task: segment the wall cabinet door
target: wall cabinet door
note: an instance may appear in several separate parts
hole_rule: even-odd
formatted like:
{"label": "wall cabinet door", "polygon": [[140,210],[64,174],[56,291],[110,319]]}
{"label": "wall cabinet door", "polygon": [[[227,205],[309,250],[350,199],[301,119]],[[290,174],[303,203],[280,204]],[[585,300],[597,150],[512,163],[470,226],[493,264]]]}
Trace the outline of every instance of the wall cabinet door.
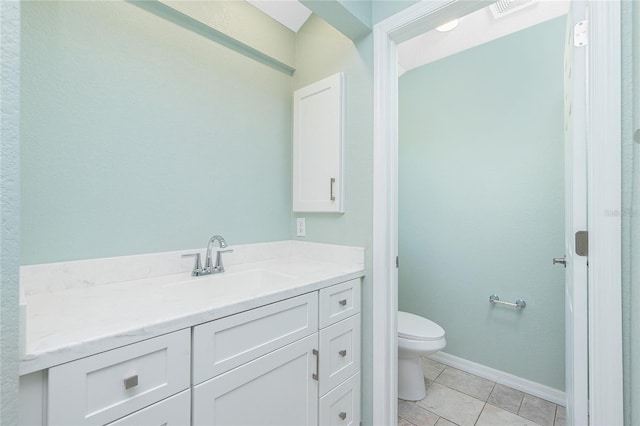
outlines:
{"label": "wall cabinet door", "polygon": [[313,334],[218,376],[194,387],[193,408],[193,425],[292,426],[317,425],[318,417],[318,382],[311,377],[317,373],[316,356],[313,351],[318,347],[318,335]]}
{"label": "wall cabinet door", "polygon": [[293,171],[293,210],[297,212],[344,212],[343,199],[343,74],[338,73],[294,92],[294,100]]}

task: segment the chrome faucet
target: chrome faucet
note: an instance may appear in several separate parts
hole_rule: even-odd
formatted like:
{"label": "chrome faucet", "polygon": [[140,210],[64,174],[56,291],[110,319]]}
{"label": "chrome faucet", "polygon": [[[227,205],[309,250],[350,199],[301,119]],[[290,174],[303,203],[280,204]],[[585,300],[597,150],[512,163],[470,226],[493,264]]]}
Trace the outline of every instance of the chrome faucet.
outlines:
{"label": "chrome faucet", "polygon": [[[227,244],[223,237],[219,235],[215,235],[210,238],[207,247],[206,258],[204,267],[201,266],[200,253],[185,254],[181,256],[184,257],[194,256],[195,260],[194,267],[191,274],[193,276],[197,276],[221,273],[225,272],[221,254],[226,253],[233,252],[233,249],[221,250],[227,247]],[[215,265],[213,262],[212,253],[216,240],[218,243],[220,249],[216,251],[216,260]]]}
{"label": "chrome faucet", "polygon": [[219,235],[215,235],[210,238],[208,243],[206,257],[205,266],[204,268],[207,273],[212,274],[224,272],[224,267],[222,261],[221,253],[233,252],[233,250],[218,250],[216,253],[216,262],[214,266],[212,256],[212,251],[215,241],[218,241],[220,249],[223,249],[227,247],[227,244],[223,237]]}

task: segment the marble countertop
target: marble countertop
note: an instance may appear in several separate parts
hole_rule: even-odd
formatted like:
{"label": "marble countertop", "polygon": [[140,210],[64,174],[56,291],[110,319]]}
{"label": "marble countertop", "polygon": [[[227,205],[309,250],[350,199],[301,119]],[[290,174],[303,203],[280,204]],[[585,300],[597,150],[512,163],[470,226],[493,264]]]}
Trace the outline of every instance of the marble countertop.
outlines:
{"label": "marble countertop", "polygon": [[86,287],[76,287],[27,295],[26,352],[20,363],[20,375],[26,374],[125,345],[206,322],[363,276],[364,272],[363,262],[337,262],[289,253],[289,255],[267,260],[227,265],[225,273],[194,278],[187,272]]}

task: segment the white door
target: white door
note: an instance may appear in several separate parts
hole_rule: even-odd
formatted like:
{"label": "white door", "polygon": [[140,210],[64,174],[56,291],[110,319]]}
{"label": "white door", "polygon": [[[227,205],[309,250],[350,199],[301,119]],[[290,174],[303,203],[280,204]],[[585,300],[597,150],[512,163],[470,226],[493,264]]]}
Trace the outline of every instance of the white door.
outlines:
{"label": "white door", "polygon": [[587,230],[587,98],[587,45],[575,46],[581,43],[579,33],[586,29],[586,12],[584,2],[573,2],[569,13],[565,57],[565,242],[566,270],[565,297],[566,339],[565,337],[567,416],[567,425],[588,425],[588,320],[587,299],[588,281],[587,257],[578,255],[575,249],[576,232]]}

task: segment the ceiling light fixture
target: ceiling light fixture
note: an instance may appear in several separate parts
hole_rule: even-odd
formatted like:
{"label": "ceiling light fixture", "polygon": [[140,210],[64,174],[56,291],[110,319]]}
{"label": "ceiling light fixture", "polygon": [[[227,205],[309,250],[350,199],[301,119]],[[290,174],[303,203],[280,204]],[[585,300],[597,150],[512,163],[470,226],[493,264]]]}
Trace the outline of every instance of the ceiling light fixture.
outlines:
{"label": "ceiling light fixture", "polygon": [[445,32],[450,31],[454,29],[458,26],[459,22],[459,19],[455,19],[437,27],[436,28],[437,31],[441,32]]}

